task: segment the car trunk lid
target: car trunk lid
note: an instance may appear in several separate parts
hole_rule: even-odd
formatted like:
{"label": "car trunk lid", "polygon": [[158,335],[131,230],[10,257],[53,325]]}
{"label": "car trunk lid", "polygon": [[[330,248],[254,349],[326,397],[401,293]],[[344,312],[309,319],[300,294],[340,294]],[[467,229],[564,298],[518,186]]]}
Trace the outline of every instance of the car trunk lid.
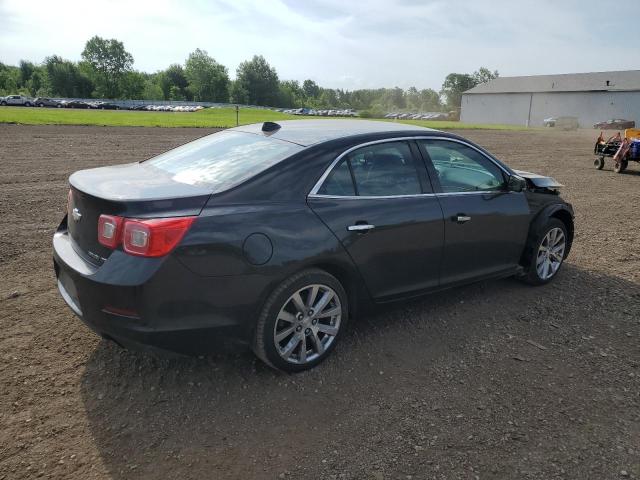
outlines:
{"label": "car trunk lid", "polygon": [[98,218],[103,214],[122,216],[128,218],[161,218],[198,215],[206,203],[211,193],[208,187],[186,184],[175,181],[170,174],[141,162],[123,165],[85,170],[74,173],[69,180],[71,188],[67,225],[73,244],[77,251],[93,263],[100,264],[110,255],[111,250],[98,242]]}

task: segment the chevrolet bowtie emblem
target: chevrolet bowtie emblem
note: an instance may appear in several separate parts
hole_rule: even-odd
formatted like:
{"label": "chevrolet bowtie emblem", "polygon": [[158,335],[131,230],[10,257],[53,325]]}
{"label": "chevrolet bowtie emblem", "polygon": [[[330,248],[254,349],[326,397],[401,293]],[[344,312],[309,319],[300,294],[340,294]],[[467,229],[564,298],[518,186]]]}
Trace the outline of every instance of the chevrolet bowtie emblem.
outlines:
{"label": "chevrolet bowtie emblem", "polygon": [[77,222],[81,220],[82,216],[82,215],[78,209],[79,208],[73,208],[72,213],[73,220]]}

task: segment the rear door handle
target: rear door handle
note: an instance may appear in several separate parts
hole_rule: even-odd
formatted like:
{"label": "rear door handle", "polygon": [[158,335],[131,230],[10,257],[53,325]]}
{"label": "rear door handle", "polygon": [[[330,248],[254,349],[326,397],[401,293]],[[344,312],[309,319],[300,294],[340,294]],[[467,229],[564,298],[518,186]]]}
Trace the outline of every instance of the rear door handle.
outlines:
{"label": "rear door handle", "polygon": [[471,217],[466,215],[458,214],[457,216],[452,219],[458,223],[463,223],[467,222],[471,220]]}
{"label": "rear door handle", "polygon": [[347,227],[348,231],[350,231],[365,232],[374,228],[375,228],[375,226],[370,224],[354,224],[356,225],[351,225]]}

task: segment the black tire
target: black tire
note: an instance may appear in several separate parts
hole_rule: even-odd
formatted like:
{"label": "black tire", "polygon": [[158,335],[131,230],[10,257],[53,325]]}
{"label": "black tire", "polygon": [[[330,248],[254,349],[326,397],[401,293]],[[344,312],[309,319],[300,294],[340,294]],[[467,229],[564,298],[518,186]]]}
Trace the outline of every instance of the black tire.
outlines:
{"label": "black tire", "polygon": [[[280,284],[270,295],[264,305],[256,325],[253,347],[255,354],[268,365],[276,369],[290,373],[295,373],[313,368],[326,359],[331,353],[337,344],[346,326],[348,318],[348,312],[347,295],[342,285],[335,277],[320,269],[308,269],[294,275]],[[341,315],[338,331],[331,342],[317,358],[302,364],[289,362],[280,355],[276,346],[275,333],[276,323],[281,310],[286,306],[292,295],[310,285],[322,285],[330,288],[336,293],[340,301]]]}
{"label": "black tire", "polygon": [[62,108],[62,105],[61,104],[57,104],[56,107],[58,108]]}
{"label": "black tire", "polygon": [[0,105],[5,106],[7,106],[7,102],[6,101],[2,101],[1,103],[0,101]]}
{"label": "black tire", "polygon": [[41,107],[40,108],[44,107],[44,104],[42,103],[37,104],[37,107]]}
{"label": "black tire", "polygon": [[29,102],[26,102],[25,105],[26,107],[30,107],[33,105]]}
{"label": "black tire", "polygon": [[621,160],[620,162],[615,164],[614,167],[614,172],[617,173],[621,173],[625,171],[628,166],[628,161],[626,160]]}
{"label": "black tire", "polygon": [[[531,257],[529,261],[529,265],[525,266],[525,270],[523,274],[519,279],[531,285],[537,286],[546,284],[550,282],[556,277],[562,266],[568,252],[568,245],[569,238],[566,225],[560,220],[556,218],[550,218],[543,228],[540,229],[538,233],[531,236],[528,243],[528,248],[532,249]],[[566,246],[563,252],[562,259],[556,271],[549,278],[542,278],[538,271],[537,265],[538,255],[542,242],[550,231],[557,228],[561,229],[566,243]]]}
{"label": "black tire", "polygon": [[604,166],[605,162],[605,158],[604,156],[600,156],[594,160],[594,165],[597,170],[602,170]]}

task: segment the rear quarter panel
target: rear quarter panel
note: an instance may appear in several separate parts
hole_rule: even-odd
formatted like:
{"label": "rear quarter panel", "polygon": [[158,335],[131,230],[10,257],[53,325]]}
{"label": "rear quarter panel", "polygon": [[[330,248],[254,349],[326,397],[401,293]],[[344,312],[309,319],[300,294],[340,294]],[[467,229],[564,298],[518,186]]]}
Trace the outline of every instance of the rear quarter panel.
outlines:
{"label": "rear quarter panel", "polygon": [[[176,258],[190,270],[203,277],[218,277],[247,276],[258,280],[251,292],[257,307],[262,304],[277,285],[294,273],[305,268],[326,265],[333,266],[351,276],[358,276],[349,256],[332,232],[326,227],[306,204],[297,202],[288,204],[276,203],[245,205],[223,205],[206,207],[175,253]],[[268,238],[272,251],[269,259],[258,265],[252,258],[264,255],[264,244],[257,253],[251,250],[257,247],[254,242],[247,242],[247,238],[256,238],[255,234]]]}

